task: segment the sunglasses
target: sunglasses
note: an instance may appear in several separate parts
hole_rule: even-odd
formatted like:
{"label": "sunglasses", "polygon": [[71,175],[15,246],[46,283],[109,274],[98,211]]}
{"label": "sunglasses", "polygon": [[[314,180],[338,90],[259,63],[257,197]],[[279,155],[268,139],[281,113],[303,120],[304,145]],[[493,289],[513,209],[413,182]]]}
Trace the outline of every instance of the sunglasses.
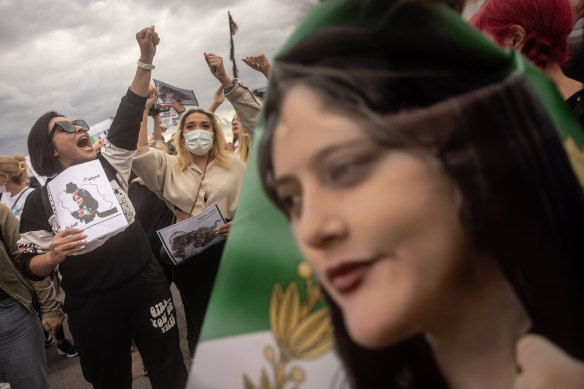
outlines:
{"label": "sunglasses", "polygon": [[83,119],[77,119],[72,121],[56,121],[49,134],[49,142],[51,141],[57,129],[59,128],[66,132],[71,133],[76,133],[77,131],[76,126],[80,126],[85,131],[89,131],[89,126]]}

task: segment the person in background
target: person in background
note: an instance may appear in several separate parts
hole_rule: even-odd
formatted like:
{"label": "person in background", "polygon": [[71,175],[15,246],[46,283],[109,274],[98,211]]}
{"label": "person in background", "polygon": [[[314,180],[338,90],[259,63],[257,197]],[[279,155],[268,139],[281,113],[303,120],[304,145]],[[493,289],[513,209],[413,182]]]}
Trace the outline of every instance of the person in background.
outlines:
{"label": "person in background", "polygon": [[249,158],[251,153],[251,140],[250,136],[246,132],[246,130],[242,127],[237,115],[235,115],[232,120],[232,129],[239,134],[238,136],[239,140],[238,144],[234,152],[243,162],[247,164]]}
{"label": "person in background", "polygon": [[[28,186],[29,182],[29,178],[26,166],[25,157],[22,153],[12,157],[6,155],[0,156],[0,187],[5,187],[7,192],[3,192],[0,201],[8,207],[16,217],[20,221],[25,202],[29,194],[34,190]],[[49,347],[54,343],[54,339],[57,338],[57,354],[69,357],[75,357],[77,353],[73,344],[65,338],[63,327],[61,325],[54,335],[47,331],[44,331],[45,339],[44,343],[45,347]],[[57,296],[59,292],[59,278],[58,269],[56,269],[51,276],[54,288]]]}
{"label": "person in background", "polygon": [[584,83],[584,0],[570,0],[575,18],[576,21],[572,30],[568,37],[569,57],[568,61],[561,66],[564,72],[568,77],[578,81]]}
{"label": "person in background", "polygon": [[6,205],[19,220],[27,197],[31,193],[33,189],[29,187],[29,179],[26,167],[25,156],[22,154],[18,154],[13,157],[6,155],[0,156],[0,187],[1,197],[0,202]]}
{"label": "person in background", "polygon": [[488,0],[478,12],[471,18],[470,23],[493,39],[504,48],[513,48],[522,53],[554,82],[559,91],[580,123],[584,125],[584,86],[580,81],[570,78],[564,74],[562,67],[569,59],[568,37],[574,25],[574,18],[573,7],[569,0]]}
{"label": "person in background", "polygon": [[[12,389],[42,389],[49,388],[48,375],[45,351],[43,345],[44,337],[42,329],[55,333],[60,326],[63,318],[63,313],[49,277],[37,282],[30,282],[18,271],[19,263],[17,243],[20,237],[18,232],[19,228],[18,220],[7,206],[0,202],[0,382],[8,382]],[[40,304],[40,313],[35,305],[35,294]],[[39,312],[42,317],[39,321]]]}

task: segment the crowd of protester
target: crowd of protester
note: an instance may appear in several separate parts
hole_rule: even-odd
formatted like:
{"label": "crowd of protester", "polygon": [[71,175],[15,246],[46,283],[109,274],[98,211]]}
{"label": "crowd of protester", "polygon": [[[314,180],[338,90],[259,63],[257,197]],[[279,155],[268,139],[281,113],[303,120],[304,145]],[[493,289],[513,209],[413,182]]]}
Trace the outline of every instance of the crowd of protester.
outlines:
{"label": "crowd of protester", "polygon": [[[53,110],[40,116],[29,131],[28,146],[31,168],[48,179],[77,164],[98,160],[124,212],[128,227],[88,244],[84,230],[75,227],[58,230],[46,187],[30,177],[24,155],[0,156],[0,268],[0,382],[8,382],[13,389],[49,387],[45,349],[57,338],[57,353],[71,357],[78,355],[84,378],[96,388],[131,388],[131,342],[137,346],[153,388],[185,388],[187,369],[180,349],[176,312],[170,290],[172,282],[179,291],[184,308],[189,354],[193,357],[225,244],[223,240],[180,265],[171,263],[156,231],[196,215],[216,203],[227,222],[214,230],[217,235],[226,239],[237,220],[238,197],[252,152],[255,130],[263,103],[263,91],[250,89],[242,80],[228,76],[221,56],[201,52],[218,86],[208,109],[186,107],[176,100],[173,107],[179,117],[177,130],[169,139],[159,113],[151,113],[159,92],[149,83],[159,39],[153,25],[136,33],[140,55],[134,78],[121,101],[106,140],[90,144],[87,124]],[[360,73],[365,68],[378,71],[368,57],[352,59],[360,71],[335,63],[342,54],[331,49],[325,36],[314,39],[313,46],[295,48],[273,67],[262,52],[243,58],[244,63],[268,78],[271,94],[266,104],[266,129],[260,140],[260,171],[266,192],[288,218],[302,251],[317,272],[329,241],[340,238],[341,232],[319,230],[312,219],[323,205],[293,185],[281,184],[292,176],[308,188],[315,184],[296,170],[294,163],[311,158],[309,145],[343,141],[343,131],[322,135],[307,132],[313,122],[330,117],[338,123],[382,129],[380,134],[365,137],[391,144],[393,159],[403,158],[402,168],[428,173],[431,162],[417,163],[408,156],[416,140],[385,139],[387,130],[371,117],[386,117],[396,109],[384,107],[362,114],[355,101],[378,99],[389,85],[383,80],[373,84]],[[579,122],[584,125],[584,69],[578,69],[584,50],[584,39],[569,41],[569,35],[582,27],[584,1],[554,0],[488,0],[469,22],[503,47],[521,52],[551,79]],[[554,387],[568,389],[584,386],[584,365],[544,338],[527,336],[520,340],[517,359],[526,364],[530,376],[522,378],[516,388]],[[360,355],[360,346],[378,346],[350,315],[360,316],[325,284],[332,306],[339,345]],[[469,377],[452,366],[439,365],[453,362],[436,351],[437,362],[424,368],[424,382],[441,382],[437,387],[468,387]],[[347,196],[350,183],[368,175],[367,162],[384,153],[372,148],[355,158],[356,172],[346,167],[347,183],[325,183],[314,191],[330,186]],[[510,311],[498,312],[520,331],[530,326],[517,298],[507,289],[501,293]],[[364,376],[372,357],[367,354],[361,362],[349,357],[343,358],[358,387],[368,388],[372,378]],[[227,100],[236,112],[231,121],[232,139],[227,139],[215,111]],[[530,370],[531,349],[543,354],[557,370]],[[506,283],[491,261],[476,271],[493,276],[488,281],[500,286]],[[459,233],[458,226],[447,224],[448,214],[438,215],[433,228],[449,230],[449,238]],[[499,370],[500,375],[480,378],[497,386],[515,374],[514,368]],[[349,49],[364,37],[340,31]],[[460,95],[460,88],[443,89],[437,102]],[[450,173],[436,170],[433,185],[442,186]],[[435,204],[424,211],[430,216],[435,208],[447,210],[454,206],[444,197],[442,207]],[[62,324],[66,314],[73,341],[66,339]],[[399,109],[404,112],[414,111],[417,103],[404,102]],[[152,324],[160,314],[168,324],[163,329]],[[379,226],[386,222],[382,204],[379,209]],[[346,85],[368,85],[368,90],[352,89]],[[431,86],[425,85],[415,92],[423,95]],[[330,68],[313,69],[320,60]],[[564,378],[545,386],[558,373]],[[60,287],[65,293],[64,304],[59,301]],[[454,1],[452,6],[460,11],[461,1]],[[150,115],[154,126],[150,135],[148,125]],[[411,343],[411,349],[429,346]],[[507,349],[502,358],[514,358]],[[429,216],[424,225],[433,226]]]}

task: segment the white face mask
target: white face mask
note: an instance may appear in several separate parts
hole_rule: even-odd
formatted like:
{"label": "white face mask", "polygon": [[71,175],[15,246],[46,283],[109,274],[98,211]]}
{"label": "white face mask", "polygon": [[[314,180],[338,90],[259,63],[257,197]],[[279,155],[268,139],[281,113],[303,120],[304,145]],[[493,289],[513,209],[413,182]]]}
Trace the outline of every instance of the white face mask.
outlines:
{"label": "white face mask", "polygon": [[213,132],[202,130],[197,130],[186,133],[182,133],[185,141],[185,147],[192,153],[199,156],[205,155],[213,146]]}

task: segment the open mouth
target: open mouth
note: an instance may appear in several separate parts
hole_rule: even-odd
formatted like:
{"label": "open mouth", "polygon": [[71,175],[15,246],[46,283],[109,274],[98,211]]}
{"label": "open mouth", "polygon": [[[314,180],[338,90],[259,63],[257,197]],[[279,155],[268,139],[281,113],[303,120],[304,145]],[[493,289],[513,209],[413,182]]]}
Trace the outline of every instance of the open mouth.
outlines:
{"label": "open mouth", "polygon": [[84,150],[93,150],[90,140],[88,135],[84,135],[80,137],[77,142],[77,146],[83,149]]}

